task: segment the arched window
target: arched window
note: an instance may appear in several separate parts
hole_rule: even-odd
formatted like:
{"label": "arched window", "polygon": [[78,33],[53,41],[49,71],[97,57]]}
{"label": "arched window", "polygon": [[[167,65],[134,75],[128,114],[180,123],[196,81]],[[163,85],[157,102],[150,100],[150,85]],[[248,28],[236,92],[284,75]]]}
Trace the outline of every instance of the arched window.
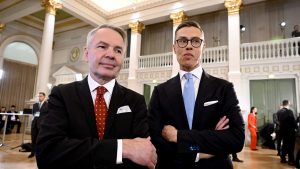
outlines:
{"label": "arched window", "polygon": [[31,64],[34,65],[38,65],[38,61],[36,52],[34,50],[31,46],[26,43],[22,42],[12,42],[4,49],[4,53],[3,55],[5,59],[7,59],[17,61],[23,63]]}

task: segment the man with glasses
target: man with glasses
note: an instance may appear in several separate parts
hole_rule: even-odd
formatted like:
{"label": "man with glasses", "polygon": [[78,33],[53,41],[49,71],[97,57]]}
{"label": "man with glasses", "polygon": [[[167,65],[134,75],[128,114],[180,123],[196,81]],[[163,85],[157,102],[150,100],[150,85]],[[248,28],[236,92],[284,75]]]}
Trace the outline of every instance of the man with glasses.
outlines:
{"label": "man with glasses", "polygon": [[186,21],[178,26],[175,32],[175,38],[173,48],[180,66],[178,75],[154,88],[149,107],[149,122],[151,139],[157,150],[158,158],[157,169],[165,168],[180,169],[192,168],[215,169],[233,169],[232,163],[229,157],[229,154],[241,151],[244,144],[244,123],[240,111],[237,98],[232,84],[225,80],[214,77],[206,73],[200,64],[201,56],[204,49],[204,33],[198,23],[191,21]]}

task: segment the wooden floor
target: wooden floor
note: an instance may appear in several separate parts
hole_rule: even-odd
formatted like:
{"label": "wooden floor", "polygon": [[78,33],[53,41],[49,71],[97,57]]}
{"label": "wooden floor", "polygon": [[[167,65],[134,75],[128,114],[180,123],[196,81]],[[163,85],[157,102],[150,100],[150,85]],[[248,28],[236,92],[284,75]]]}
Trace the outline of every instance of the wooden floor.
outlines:
{"label": "wooden floor", "polygon": [[[6,135],[5,142],[5,146],[0,147],[0,169],[19,169],[17,168],[26,169],[37,169],[35,158],[28,159],[29,152],[19,152],[20,147],[13,149],[10,148],[20,145],[22,141],[22,134],[10,134]],[[260,149],[257,151],[252,151],[247,147],[245,147],[242,152],[238,153],[238,157],[245,161],[242,163],[234,162],[234,169],[294,169],[295,167],[290,166],[286,164],[281,164],[279,156],[276,156],[276,151],[268,149]],[[25,135],[25,143],[30,141],[30,135]]]}

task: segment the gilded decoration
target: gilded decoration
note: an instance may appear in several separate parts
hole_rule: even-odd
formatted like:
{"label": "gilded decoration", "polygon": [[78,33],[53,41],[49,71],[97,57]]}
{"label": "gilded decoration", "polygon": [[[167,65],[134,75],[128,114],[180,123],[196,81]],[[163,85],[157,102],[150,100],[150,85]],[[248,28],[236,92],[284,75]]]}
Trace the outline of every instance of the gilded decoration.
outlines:
{"label": "gilded decoration", "polygon": [[0,33],[5,29],[6,25],[4,23],[0,23]]}
{"label": "gilded decoration", "polygon": [[234,14],[239,13],[240,7],[242,3],[242,0],[225,0],[224,4],[225,6],[228,10],[228,14]]}
{"label": "gilded decoration", "polygon": [[145,29],[145,25],[142,23],[138,21],[134,22],[129,23],[129,27],[130,27],[132,32],[138,33],[141,34],[143,29]]}
{"label": "gilded decoration", "polygon": [[173,21],[174,26],[175,25],[178,25],[182,23],[184,21],[188,19],[187,15],[183,12],[185,11],[180,11],[176,13],[172,13],[171,12],[170,17]]}
{"label": "gilded decoration", "polygon": [[80,53],[80,49],[78,47],[74,47],[71,51],[70,56],[70,60],[71,62],[75,62],[79,59]]}
{"label": "gilded decoration", "polygon": [[41,2],[41,6],[45,8],[46,12],[52,14],[52,15],[56,15],[56,10],[58,9],[62,9],[62,7],[63,7],[61,2],[59,1],[61,0],[42,0]]}

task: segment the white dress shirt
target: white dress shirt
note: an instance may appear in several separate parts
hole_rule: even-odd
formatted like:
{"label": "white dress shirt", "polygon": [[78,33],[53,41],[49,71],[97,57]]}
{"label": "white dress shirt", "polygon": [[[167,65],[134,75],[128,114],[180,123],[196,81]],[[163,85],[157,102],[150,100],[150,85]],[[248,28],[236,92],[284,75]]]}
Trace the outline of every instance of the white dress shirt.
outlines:
{"label": "white dress shirt", "polygon": [[184,70],[179,70],[180,79],[181,83],[182,95],[184,91],[184,87],[186,80],[184,76],[184,74],[189,73],[191,73],[192,74],[195,92],[195,100],[196,100],[199,88],[199,86],[201,78],[203,71],[201,65],[198,66],[198,67],[190,72],[182,71]]}

